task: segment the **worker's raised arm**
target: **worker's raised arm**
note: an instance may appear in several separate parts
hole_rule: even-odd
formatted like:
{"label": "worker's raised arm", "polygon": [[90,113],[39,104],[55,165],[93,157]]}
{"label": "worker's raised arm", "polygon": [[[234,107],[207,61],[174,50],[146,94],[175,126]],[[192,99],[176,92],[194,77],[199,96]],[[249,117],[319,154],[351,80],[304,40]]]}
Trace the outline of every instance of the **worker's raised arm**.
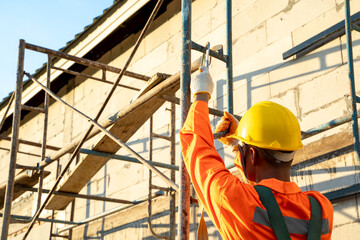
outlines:
{"label": "worker's raised arm", "polygon": [[197,76],[191,81],[191,89],[194,95],[194,102],[189,111],[188,116],[180,133],[180,139],[184,161],[191,178],[194,187],[200,200],[215,224],[219,228],[219,221],[217,216],[220,216],[220,208],[218,202],[220,202],[221,191],[223,184],[228,176],[233,177],[233,175],[226,169],[223,161],[217,152],[214,145],[214,140],[209,118],[208,101],[211,96],[213,87],[213,83],[210,75],[206,69],[201,69]]}
{"label": "worker's raised arm", "polygon": [[228,172],[224,165],[223,161],[215,149],[213,137],[208,114],[208,106],[206,101],[200,100],[194,102],[190,108],[186,122],[180,132],[180,137],[183,159],[198,197],[207,212],[217,226],[219,228],[219,222],[216,216],[220,216],[220,210],[217,202],[220,202],[220,187],[217,180],[220,175],[219,173],[224,171]]}

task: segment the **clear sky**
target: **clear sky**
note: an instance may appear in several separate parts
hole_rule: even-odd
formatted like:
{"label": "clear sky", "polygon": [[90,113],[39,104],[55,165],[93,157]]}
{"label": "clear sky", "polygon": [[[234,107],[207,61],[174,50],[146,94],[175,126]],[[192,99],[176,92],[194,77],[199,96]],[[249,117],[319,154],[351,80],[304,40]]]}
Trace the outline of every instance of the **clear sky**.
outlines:
{"label": "clear sky", "polygon": [[[94,18],[102,14],[104,10],[112,5],[113,0],[0,0],[0,50],[1,54],[0,61],[0,81],[1,85],[0,92],[0,101],[15,89],[17,62],[19,39],[24,39],[26,42],[52,49],[57,50],[65,46],[67,42],[73,40],[76,34],[82,32],[84,27],[92,23]],[[25,72],[33,73],[47,61],[46,55],[27,50],[25,52]]]}

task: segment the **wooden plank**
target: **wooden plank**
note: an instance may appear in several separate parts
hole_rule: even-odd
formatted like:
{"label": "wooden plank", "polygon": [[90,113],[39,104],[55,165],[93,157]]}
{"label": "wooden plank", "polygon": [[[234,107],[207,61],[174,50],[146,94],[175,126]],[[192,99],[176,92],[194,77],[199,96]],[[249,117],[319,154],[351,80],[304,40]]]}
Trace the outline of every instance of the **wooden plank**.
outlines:
{"label": "wooden plank", "polygon": [[162,81],[167,78],[171,76],[166,74],[160,73],[158,73],[153,76],[147,82],[136,95],[131,102],[133,102],[141,96],[143,95],[151,89],[157,85]]}
{"label": "wooden plank", "polygon": [[[28,170],[24,170],[17,174],[14,181],[15,187],[14,186],[13,201],[27,191],[26,190],[22,190],[16,187],[17,186],[21,185],[22,186],[28,187],[32,187],[38,183],[39,179],[39,173]],[[4,183],[0,185],[0,209],[2,209],[4,205],[4,200],[6,189],[6,183]],[[47,177],[50,173],[50,171],[44,171],[44,177]]]}
{"label": "wooden plank", "polygon": [[[149,88],[144,88],[138,99],[134,101],[126,108],[122,111],[118,113],[116,122],[111,127],[109,131],[125,143],[153,114],[164,104],[165,100],[156,96],[166,93],[167,94],[174,94],[179,88],[179,80],[174,82],[174,77],[168,79],[172,84],[158,84],[168,75],[160,74],[156,74],[151,79],[152,82],[156,82],[155,87]],[[91,155],[88,155],[77,164],[75,168],[66,178],[58,190],[67,192],[78,193],[105,164],[110,159],[103,157]],[[93,148],[93,150],[101,151],[111,153],[116,153],[121,147],[106,136],[104,136]],[[73,199],[72,197],[53,195],[47,204],[46,209],[61,210],[65,208]],[[152,96],[145,95],[155,88],[161,89],[160,93]],[[179,75],[175,78],[179,79]]]}

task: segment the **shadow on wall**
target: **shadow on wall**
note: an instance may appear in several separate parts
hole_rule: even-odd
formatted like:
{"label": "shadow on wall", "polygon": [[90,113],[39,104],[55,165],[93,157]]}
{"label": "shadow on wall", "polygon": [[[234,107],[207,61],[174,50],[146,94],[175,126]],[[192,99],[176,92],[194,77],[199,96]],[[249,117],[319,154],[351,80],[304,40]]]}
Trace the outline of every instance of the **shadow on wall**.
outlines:
{"label": "shadow on wall", "polygon": [[[148,146],[149,148],[149,141],[150,141],[149,137],[144,137],[144,138],[133,140],[135,141],[130,141],[126,142],[126,145],[131,146],[129,147],[134,146],[140,144],[142,145],[142,149],[137,150],[136,152],[140,154],[143,153],[148,153],[149,151]],[[153,151],[155,152],[156,151],[163,150],[167,148],[169,148],[169,142],[168,144],[165,140],[166,145],[165,143],[163,147],[153,147]],[[164,132],[166,133],[158,133],[159,135],[168,136],[169,136],[169,132]],[[153,140],[155,141],[158,139],[154,137]],[[130,154],[126,156],[132,156]]]}
{"label": "shadow on wall", "polygon": [[[346,44],[341,44],[343,45],[328,48],[324,50],[315,52],[315,53],[308,54],[300,58],[269,66],[239,75],[233,77],[233,82],[246,81],[246,100],[245,98],[247,109],[251,107],[255,103],[252,103],[252,91],[259,88],[276,84],[287,81],[290,81],[296,78],[306,76],[318,72],[340,66],[348,62],[341,53],[342,60],[342,64],[329,65],[325,62],[328,55],[335,52],[342,51],[346,50]],[[288,77],[267,83],[262,85],[252,86],[252,81],[258,77],[263,74],[268,73],[275,69],[285,68],[291,65],[298,64],[308,61],[317,58],[318,58],[320,63],[319,69],[306,72],[300,74],[294,75],[290,72],[288,73]],[[218,109],[224,109],[224,104],[222,100],[219,100],[223,93],[226,89],[226,79],[221,79],[217,81],[217,95],[218,99],[216,105]],[[360,40],[355,40],[357,41],[353,41],[353,47],[360,45]],[[359,56],[354,56],[354,62],[360,61]],[[244,96],[234,96],[234,98],[238,97],[241,98]],[[237,53],[232,53],[235,55]],[[348,84],[348,82],[345,83]]]}
{"label": "shadow on wall", "polygon": [[[96,236],[88,236],[85,231],[83,235],[83,239],[104,239],[108,237],[119,237],[122,231],[124,239],[138,239],[139,235],[135,236],[130,234],[129,235],[125,234],[131,232],[130,229],[141,231],[142,236],[144,236],[140,238],[143,240],[154,240],[158,238],[153,237],[148,229],[148,218],[146,217],[130,223],[119,226],[112,227],[111,229],[105,230],[102,228],[101,230],[97,231]],[[205,212],[204,215],[205,218],[209,236],[212,239],[222,239],[219,233]],[[170,235],[169,231],[170,225],[166,223],[156,224],[153,223],[152,225],[155,232],[162,236],[168,236]],[[153,220],[158,220],[164,218],[165,222],[168,222],[170,211],[164,211],[157,214],[152,215]],[[190,233],[196,234],[198,226],[197,222],[190,224]],[[200,217],[200,212],[195,216],[198,220]],[[176,207],[176,212],[178,209]]]}
{"label": "shadow on wall", "polygon": [[[356,164],[356,160],[354,156],[353,157],[354,164],[351,166],[333,167],[321,168],[321,164],[331,160],[337,158],[341,161],[345,161],[344,158],[349,154],[354,153],[354,145],[348,145],[348,146],[314,157],[302,162],[292,165],[291,170],[291,177],[315,177],[315,174],[319,178],[323,174],[329,174],[333,176],[337,175],[338,177],[331,178],[331,186],[328,181],[324,181],[315,183],[308,184],[302,187],[302,190],[323,190],[330,191],[329,187],[334,189],[347,186],[354,184],[359,183],[359,179],[356,176],[360,169],[360,166]],[[316,169],[311,169],[307,170],[310,166],[320,165],[320,168]],[[331,163],[327,165],[331,166]]]}
{"label": "shadow on wall", "polygon": [[[247,108],[251,107],[253,103],[251,99],[253,90],[288,81],[291,81],[297,78],[302,77],[339,66],[347,61],[343,59],[341,64],[331,65],[327,65],[326,58],[329,54],[346,49],[346,44],[329,48],[328,49],[307,55],[301,58],[269,66],[239,75],[234,76],[233,82],[246,81],[246,104]],[[331,180],[332,182],[331,186],[343,185],[344,182],[349,182],[349,178],[353,179],[350,181],[357,181],[353,175],[360,170],[360,166],[353,166],[333,167],[311,170],[307,170],[307,168],[323,162],[329,161],[335,157],[340,157],[353,152],[353,145],[348,146],[325,154],[323,154],[292,166],[291,171],[291,177],[305,177],[330,173],[349,173],[349,175],[342,175]],[[289,72],[287,78],[279,79],[270,83],[254,86],[252,82],[256,77],[269,72],[275,69],[285,68],[291,65],[298,64],[308,61],[315,58],[319,59],[320,64],[318,69],[309,71],[299,74],[293,74]],[[101,230],[97,231],[97,236],[87,236],[87,226],[85,226],[83,235],[84,239],[102,239],[109,235],[125,230],[139,228],[143,229],[148,228],[147,218],[143,218],[138,221],[120,226],[107,230],[104,229],[104,221],[103,219]],[[323,181],[317,183],[306,185],[304,190],[329,189],[329,181]],[[126,143],[130,146],[138,144],[142,144],[143,148],[139,153],[144,153],[148,152],[147,144],[150,138],[144,138]],[[169,228],[169,224],[153,224],[155,231],[159,232],[163,235],[168,235],[169,232],[163,230]],[[217,96],[221,96],[226,88],[226,80],[221,79],[217,81]],[[169,215],[169,210],[161,213],[152,215],[154,220],[165,217]],[[218,109],[225,109],[223,98],[217,98],[216,105]],[[196,231],[196,224],[191,224],[190,231]],[[220,237],[216,231],[209,234],[213,237]],[[360,46],[360,40],[352,42],[354,46]],[[89,217],[89,202],[87,205],[86,217]],[[106,196],[106,181],[104,181],[104,194],[100,194]],[[142,239],[156,239],[155,237],[149,236]],[[220,155],[224,156],[225,152],[220,149]],[[168,147],[162,147],[153,150],[160,150]],[[90,194],[90,185],[88,185],[88,194]],[[207,223],[208,226],[212,225],[209,220]],[[105,201],[102,209],[105,210]],[[216,121],[216,118],[212,123],[213,125]],[[241,98],[243,96],[233,96]],[[359,61],[359,58],[353,61]],[[105,169],[105,177],[106,175],[106,167]],[[347,82],[343,84],[349,84]]]}
{"label": "shadow on wall", "polygon": [[[103,170],[104,168],[104,174],[103,189],[104,189],[103,193],[97,194],[95,196],[106,197],[107,183],[107,164],[105,164]],[[87,223],[84,228],[83,238],[86,239],[103,239],[103,236],[94,238],[88,238],[87,235],[89,225]],[[88,198],[86,201],[86,218],[89,218],[90,216],[90,201]],[[87,195],[91,195],[91,181],[89,181],[87,185]],[[101,230],[104,231],[105,223],[105,218],[102,218],[101,221]],[[102,212],[105,212],[106,210],[106,203],[104,200],[102,203]]]}
{"label": "shadow on wall", "polygon": [[[333,47],[329,47],[320,51],[313,52],[300,58],[267,66],[243,73],[233,77],[233,83],[244,81],[246,90],[245,96],[234,95],[234,99],[239,98],[244,101],[244,106],[250,107],[256,102],[252,102],[254,90],[281,83],[288,82],[292,89],[297,85],[292,83],[301,77],[303,78],[308,76],[310,80],[317,77],[316,73],[324,72],[347,64],[347,57],[343,56],[342,52],[346,50],[346,44],[340,44]],[[342,187],[360,182],[359,178],[355,176],[360,168],[357,166],[332,167],[331,164],[324,164],[315,170],[307,170],[307,168],[320,163],[324,163],[332,160],[337,157],[340,157],[340,161],[348,154],[352,153],[354,150],[353,144],[346,147],[314,157],[303,162],[292,166],[291,173],[291,177],[308,177],[302,190],[325,190],[329,192],[330,188]],[[287,72],[287,76],[254,86],[254,80],[262,75],[270,72],[276,69],[285,69],[290,66],[295,66],[317,58],[319,64],[314,65],[312,69],[303,68],[303,72]],[[227,109],[226,97],[222,94],[227,91],[226,80],[221,79],[216,82],[217,86],[217,97],[215,105],[220,109]],[[336,64],[329,64],[328,57],[332,54],[337,52],[341,53],[341,58]],[[330,173],[331,186],[327,180],[321,181],[323,179],[321,175],[326,173]],[[356,40],[352,42],[354,47],[360,45],[360,40]],[[354,55],[354,62],[359,62],[360,60],[358,55]],[[344,75],[344,84],[349,84],[349,80]],[[220,148],[220,154],[222,157],[225,155],[224,150]],[[319,178],[313,184],[312,179],[316,179],[314,177],[321,177],[319,183]],[[274,95],[269,96],[274,98]]]}

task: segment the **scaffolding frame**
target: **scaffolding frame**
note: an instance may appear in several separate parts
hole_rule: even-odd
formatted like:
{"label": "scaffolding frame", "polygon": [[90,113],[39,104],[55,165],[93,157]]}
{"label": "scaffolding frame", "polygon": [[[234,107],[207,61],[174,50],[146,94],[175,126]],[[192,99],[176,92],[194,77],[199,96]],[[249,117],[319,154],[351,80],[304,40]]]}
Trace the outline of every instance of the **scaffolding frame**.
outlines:
{"label": "scaffolding frame", "polygon": [[[41,145],[41,160],[37,167],[40,172],[40,178],[39,182],[37,211],[33,218],[23,217],[23,219],[30,220],[30,224],[24,237],[25,240],[34,224],[52,194],[58,194],[74,196],[82,198],[93,199],[93,197],[61,192],[55,190],[59,182],[75,157],[80,152],[84,153],[99,154],[98,152],[92,151],[86,151],[86,149],[80,149],[81,145],[88,139],[94,135],[89,136],[93,126],[96,126],[99,130],[107,135],[124,148],[129,150],[135,157],[136,160],[140,162],[159,175],[164,181],[170,185],[171,189],[179,190],[177,185],[165,176],[134,151],[108,132],[104,127],[97,123],[97,121],[110,98],[116,86],[125,87],[135,90],[139,90],[125,85],[119,84],[120,78],[124,75],[148,81],[149,77],[126,71],[126,69],[130,62],[146,32],[162,3],[162,0],[159,0],[136,44],[134,49],[123,69],[119,69],[100,63],[77,57],[64,53],[44,48],[27,43],[23,40],[20,40],[19,47],[19,56],[17,76],[17,88],[14,92],[15,100],[15,108],[13,130],[11,153],[11,165],[9,169],[9,174],[7,191],[5,201],[5,211],[3,217],[3,224],[2,239],[6,239],[9,225],[11,210],[12,193],[14,188],[14,177],[16,166],[16,155],[19,143],[18,134],[21,110],[28,110],[41,112],[45,114],[43,141]],[[120,74],[101,109],[94,120],[72,107],[52,93],[50,89],[50,70],[53,69],[62,71],[69,74],[78,75],[99,81],[109,83],[105,78],[99,79],[69,70],[53,67],[52,68],[51,57],[57,57],[67,59],[83,65],[97,68],[103,70],[103,76],[105,76],[105,70],[120,73]],[[56,149],[61,153],[52,158],[45,158],[46,148],[46,135],[49,95],[50,95],[56,100],[61,102],[74,111],[87,119],[92,125],[83,138],[74,150],[68,163],[58,178],[51,190],[46,190],[42,189],[43,169],[50,164],[65,154],[70,152],[74,147],[64,149]],[[25,49],[31,50],[44,53],[48,55],[47,76],[47,86],[42,85],[38,80],[29,74],[23,71]],[[21,105],[22,81],[24,74],[30,79],[41,87],[45,92],[45,104],[44,109]],[[229,70],[231,56],[223,56],[222,52],[210,50],[210,55],[226,62]],[[193,42],[187,42],[188,46],[194,49],[205,53],[205,48]],[[199,67],[197,61],[193,67],[189,60],[186,64],[189,74]],[[122,200],[103,198],[98,198],[95,200],[111,201],[115,202],[128,203]],[[41,204],[41,192],[47,192],[49,194],[44,203]],[[81,224],[70,221],[62,221],[62,223],[73,224],[77,226]],[[36,170],[36,167],[27,166],[17,166],[19,167]],[[37,191],[33,188],[27,188],[23,187],[22,189],[28,191]],[[171,96],[162,96],[176,102]],[[171,230],[172,235],[176,232],[174,226]],[[185,179],[186,185],[190,185],[189,179]],[[106,216],[106,214],[100,214],[96,219],[100,217]],[[182,222],[187,222],[187,219],[181,219]],[[172,203],[174,211],[174,198]],[[12,99],[10,100],[9,108],[12,102]],[[219,111],[213,110],[219,115]],[[32,146],[37,144],[31,142]],[[172,163],[175,158],[172,156]],[[184,204],[181,199],[180,204]],[[174,240],[174,235],[170,237]],[[176,214],[171,213],[173,217]],[[149,198],[151,201],[151,193]],[[190,197],[186,200],[190,201]],[[91,221],[95,219],[93,216]],[[5,119],[5,114],[2,124]],[[30,144],[30,141],[25,142]],[[55,220],[52,222],[59,222]],[[19,216],[14,217],[21,218]]]}
{"label": "scaffolding frame", "polygon": [[[146,201],[150,203],[153,196],[151,192],[152,186],[150,181],[148,198],[137,201],[130,201],[55,191],[57,184],[50,190],[42,189],[42,178],[44,168],[66,154],[73,151],[69,164],[81,153],[99,155],[118,160],[141,163],[160,176],[171,187],[167,190],[173,195],[174,191],[180,191],[179,211],[186,214],[179,214],[178,231],[179,239],[189,239],[190,181],[182,161],[180,167],[174,166],[175,151],[171,150],[171,164],[152,162],[151,152],[149,162],[128,147],[125,143],[108,133],[105,126],[97,122],[105,106],[109,100],[116,87],[125,87],[135,90],[139,90],[119,83],[123,75],[146,81],[150,79],[149,77],[126,70],[142,39],[161,5],[163,0],[159,0],[135,45],[134,50],[122,70],[97,62],[33,45],[20,40],[19,47],[16,88],[10,99],[8,107],[1,122],[2,126],[14,98],[15,108],[13,116],[12,137],[0,136],[1,139],[11,140],[9,175],[6,191],[1,239],[7,239],[9,223],[11,218],[31,222],[24,237],[25,240],[35,221],[47,221],[53,223],[69,224],[70,226],[62,229],[55,234],[51,232],[51,236],[64,237],[71,239],[71,231],[68,236],[58,234],[69,231],[75,227],[85,224]],[[73,109],[91,122],[91,126],[81,141],[74,142],[74,146],[60,149],[46,144],[46,136],[47,120],[44,120],[44,127],[43,140],[41,144],[19,139],[19,133],[21,110],[28,110],[40,112],[49,115],[47,110],[50,95],[56,99],[63,101],[50,91],[50,69],[58,70],[71,74],[85,77],[106,83],[110,83],[105,78],[106,70],[120,74],[118,79],[113,83],[113,87],[97,117],[93,120],[77,110]],[[15,216],[11,215],[11,203],[13,199],[15,168],[22,168],[40,171],[39,189],[22,187],[26,191],[38,191],[40,200],[42,192],[53,194],[68,194],[74,197],[127,204],[78,222],[38,218],[46,204],[46,200],[42,205],[38,200],[37,212],[33,217]],[[190,104],[190,74],[199,67],[199,61],[191,62],[191,48],[205,53],[206,48],[191,41],[191,0],[182,0],[182,64],[181,73],[173,78],[180,77],[181,99],[168,95],[160,96],[167,101],[172,102],[172,109],[175,109],[175,103],[180,104],[182,126],[185,121]],[[47,86],[43,86],[39,81],[29,74],[25,73],[28,77],[36,83],[46,92],[44,109],[21,105],[22,81],[24,74],[24,55],[26,49],[48,54],[47,77]],[[348,58],[353,114],[349,116],[338,118],[302,133],[302,139],[307,138],[347,122],[353,121],[354,148],[359,158],[359,142],[357,118],[360,113],[356,108],[356,103],[360,103],[360,98],[355,95],[355,83],[353,67],[351,29],[359,31],[358,27],[350,23],[350,9],[349,0],[345,0],[345,11]],[[233,113],[232,76],[231,15],[231,0],[227,0],[227,19],[226,23],[227,29],[227,55],[223,55],[222,50],[211,50],[210,55],[226,63],[227,72],[228,104],[228,111]],[[99,133],[103,132],[134,155],[134,158],[90,150],[81,148],[82,143]],[[63,58],[90,67],[94,67],[103,71],[103,78],[101,79],[64,69],[53,67],[51,57]],[[41,161],[36,168],[32,166],[20,166],[16,164],[16,159],[19,143],[41,147]],[[164,177],[156,167],[162,167],[172,170],[171,179]],[[174,183],[173,172],[180,169],[180,188]],[[57,154],[52,158],[46,157],[46,149],[58,150]],[[349,192],[341,193],[334,191],[329,194],[333,193],[333,199],[343,196],[348,196]],[[210,113],[221,116],[223,112],[211,108]],[[171,227],[169,239],[174,239],[175,227]],[[173,142],[175,126],[173,124],[170,137]],[[162,137],[153,133],[151,126],[150,137]],[[360,192],[358,187],[351,194],[355,194]],[[149,221],[151,221],[151,207],[149,207]],[[98,131],[92,131],[93,126],[97,127]],[[175,216],[175,207],[171,215]],[[174,206],[174,198],[170,204]],[[174,110],[171,114],[173,119]],[[59,179],[64,175],[60,174]],[[233,167],[229,164],[228,168]]]}

